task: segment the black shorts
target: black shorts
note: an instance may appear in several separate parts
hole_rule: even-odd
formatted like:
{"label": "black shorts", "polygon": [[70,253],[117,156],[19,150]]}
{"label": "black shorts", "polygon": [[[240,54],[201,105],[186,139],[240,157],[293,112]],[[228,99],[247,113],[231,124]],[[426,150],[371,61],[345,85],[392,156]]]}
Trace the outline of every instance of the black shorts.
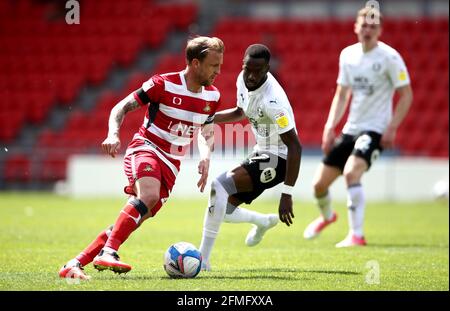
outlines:
{"label": "black shorts", "polygon": [[383,149],[380,144],[381,134],[371,131],[365,131],[356,136],[345,134],[341,134],[336,140],[334,146],[328,155],[324,156],[323,163],[327,165],[337,167],[342,171],[343,171],[348,158],[352,154],[364,159],[370,169],[372,163],[378,158]]}
{"label": "black shorts", "polygon": [[241,164],[242,167],[246,169],[250,176],[253,183],[253,191],[249,192],[242,192],[232,195],[242,202],[249,204],[267,189],[271,188],[284,181],[286,172],[286,160],[273,154],[266,152],[261,152],[257,153],[253,153],[245,160]]}

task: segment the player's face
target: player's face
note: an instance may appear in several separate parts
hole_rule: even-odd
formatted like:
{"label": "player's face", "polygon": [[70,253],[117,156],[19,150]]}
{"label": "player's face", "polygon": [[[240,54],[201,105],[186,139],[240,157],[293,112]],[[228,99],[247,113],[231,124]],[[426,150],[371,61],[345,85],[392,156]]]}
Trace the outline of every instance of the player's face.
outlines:
{"label": "player's face", "polygon": [[223,63],[223,53],[211,50],[203,60],[199,64],[197,70],[197,75],[200,85],[205,86],[209,86],[213,84],[216,77],[220,72],[221,66]]}
{"label": "player's face", "polygon": [[256,90],[258,88],[265,82],[269,68],[269,65],[267,64],[265,59],[261,58],[253,58],[246,56],[243,62],[243,77],[246,88],[250,91]]}
{"label": "player's face", "polygon": [[367,19],[363,16],[359,16],[355,24],[354,30],[358,37],[359,42],[369,45],[377,42],[379,37],[381,34],[381,25],[378,23],[369,23]]}

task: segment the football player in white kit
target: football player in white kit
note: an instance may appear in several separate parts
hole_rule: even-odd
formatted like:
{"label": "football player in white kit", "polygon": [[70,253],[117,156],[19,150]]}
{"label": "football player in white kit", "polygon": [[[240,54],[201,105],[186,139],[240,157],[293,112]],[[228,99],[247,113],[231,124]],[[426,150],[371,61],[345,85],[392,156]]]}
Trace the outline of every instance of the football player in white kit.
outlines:
{"label": "football player in white kit", "polygon": [[[336,92],[332,102],[327,121],[324,127],[322,139],[322,149],[325,156],[316,173],[313,183],[314,192],[321,215],[306,227],[303,237],[310,239],[318,236],[321,231],[337,219],[337,214],[331,207],[330,185],[342,174],[347,187],[347,199],[349,230],[348,236],[335,247],[365,246],[366,242],[363,231],[365,201],[361,178],[382,151],[393,146],[397,129],[409,110],[413,98],[408,71],[402,58],[396,50],[382,42],[378,41],[382,28],[382,15],[377,9],[367,7],[360,10],[357,15],[354,30],[359,42],[343,49],[340,55]],[[348,118],[340,136],[335,140],[335,128],[344,115],[351,94],[352,98]],[[393,96],[396,91],[400,95],[393,113]]]}
{"label": "football player in white kit", "polygon": [[[290,226],[294,217],[292,203],[292,189],[297,179],[299,171],[301,158],[301,145],[297,134],[293,112],[284,90],[269,71],[270,52],[268,48],[261,44],[253,44],[248,47],[244,55],[242,71],[237,78],[237,107],[216,113],[214,123],[235,122],[247,117],[252,125],[252,129],[256,139],[256,144],[252,154],[237,167],[216,177],[211,184],[211,193],[205,214],[203,232],[200,248],[203,257],[202,270],[210,270],[210,255],[222,221],[230,223],[252,223],[253,227],[248,234],[245,241],[248,246],[255,246],[261,241],[266,231],[278,224],[278,219]],[[237,206],[243,203],[249,204],[265,190],[274,186],[284,181],[279,204],[278,214],[263,214]]]}

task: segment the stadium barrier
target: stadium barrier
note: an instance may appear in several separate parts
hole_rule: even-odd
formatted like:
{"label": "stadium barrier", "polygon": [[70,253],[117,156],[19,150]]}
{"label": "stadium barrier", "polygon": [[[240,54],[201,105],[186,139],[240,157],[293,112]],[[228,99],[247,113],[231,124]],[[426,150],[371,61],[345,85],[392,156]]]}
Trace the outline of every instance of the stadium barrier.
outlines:
{"label": "stadium barrier", "polygon": [[[399,157],[387,157],[378,159],[371,168],[369,173],[364,175],[362,182],[365,188],[367,201],[412,201],[431,200],[435,198],[434,187],[440,180],[448,180],[449,172],[448,159],[417,158]],[[113,159],[105,156],[91,155],[75,155],[70,158],[68,164],[67,181],[58,183],[55,191],[75,197],[119,197],[124,195],[123,187],[128,183],[123,171],[123,164],[120,156]],[[183,163],[173,190],[173,196],[183,198],[206,197],[209,192],[209,185],[212,179],[226,169],[231,169],[240,163],[244,156],[231,156],[218,159],[213,157],[211,161],[208,184],[203,194],[199,192],[196,186],[199,176],[197,172],[198,159],[186,159]],[[312,200],[312,181],[317,165],[321,162],[321,157],[311,156],[304,156],[302,160],[299,177],[295,186],[294,194],[297,200]],[[340,200],[346,200],[345,184],[343,178],[339,179],[331,188],[333,198]],[[263,193],[261,197],[267,199],[273,198],[278,199],[281,188],[277,186]]]}

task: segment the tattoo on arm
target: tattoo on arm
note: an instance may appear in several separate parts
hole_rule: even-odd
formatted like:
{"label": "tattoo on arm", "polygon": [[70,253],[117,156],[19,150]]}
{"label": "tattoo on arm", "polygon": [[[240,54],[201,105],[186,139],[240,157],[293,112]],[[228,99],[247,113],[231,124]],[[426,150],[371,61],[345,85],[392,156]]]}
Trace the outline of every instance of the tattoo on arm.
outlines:
{"label": "tattoo on arm", "polygon": [[132,95],[131,95],[129,99],[128,99],[123,107],[123,109],[125,113],[136,110],[141,107],[140,106],[140,105]]}
{"label": "tattoo on arm", "polygon": [[132,94],[130,94],[113,108],[110,115],[109,126],[109,130],[110,134],[118,134],[121,125],[123,121],[125,116],[128,112],[136,110],[140,108],[140,104],[136,100]]}

